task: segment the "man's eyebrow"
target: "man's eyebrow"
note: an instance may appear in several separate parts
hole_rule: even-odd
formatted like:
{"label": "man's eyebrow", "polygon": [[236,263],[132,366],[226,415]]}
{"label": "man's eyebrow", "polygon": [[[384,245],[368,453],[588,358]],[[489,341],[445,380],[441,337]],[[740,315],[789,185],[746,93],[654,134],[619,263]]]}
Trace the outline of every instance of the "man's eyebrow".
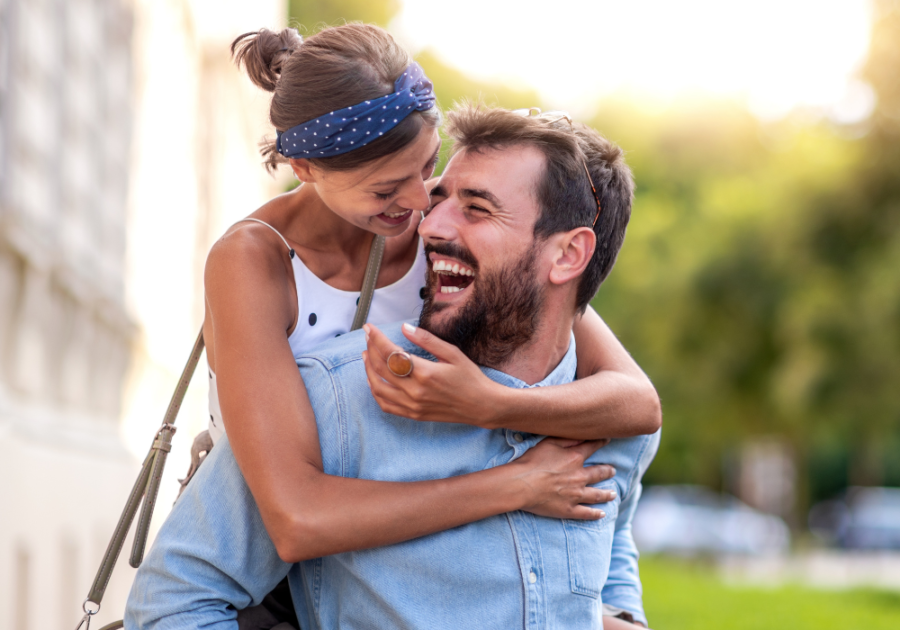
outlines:
{"label": "man's eyebrow", "polygon": [[502,209],[503,206],[495,195],[489,191],[484,189],[475,189],[465,188],[460,190],[459,195],[462,197],[472,197],[481,198],[487,201],[498,209]]}
{"label": "man's eyebrow", "polygon": [[431,196],[437,196],[446,197],[447,194],[444,188],[441,184],[437,184],[431,191]]}

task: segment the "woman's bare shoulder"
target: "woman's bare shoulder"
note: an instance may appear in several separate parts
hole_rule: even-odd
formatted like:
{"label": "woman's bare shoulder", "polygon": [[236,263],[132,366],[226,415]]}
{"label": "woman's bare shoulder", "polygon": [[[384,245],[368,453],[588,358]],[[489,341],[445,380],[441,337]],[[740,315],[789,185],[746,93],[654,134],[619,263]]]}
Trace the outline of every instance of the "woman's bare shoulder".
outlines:
{"label": "woman's bare shoulder", "polygon": [[282,308],[290,304],[285,288],[291,275],[290,247],[284,243],[279,235],[270,228],[254,221],[234,223],[213,245],[207,257],[204,275],[204,282],[207,298],[216,301],[223,298],[228,302],[262,299],[273,307]]}

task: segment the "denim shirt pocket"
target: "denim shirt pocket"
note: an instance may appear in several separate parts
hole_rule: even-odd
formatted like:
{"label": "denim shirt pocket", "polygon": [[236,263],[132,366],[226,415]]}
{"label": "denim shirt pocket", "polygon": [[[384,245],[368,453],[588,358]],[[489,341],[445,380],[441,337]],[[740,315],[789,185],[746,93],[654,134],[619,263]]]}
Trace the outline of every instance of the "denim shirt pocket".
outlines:
{"label": "denim shirt pocket", "polygon": [[[598,521],[570,520],[563,520],[568,558],[570,588],[573,593],[594,598],[599,597],[609,571],[612,542],[620,500],[617,496],[613,501],[595,506],[603,510],[607,515]],[[616,490],[617,486],[613,480],[598,484],[598,488]]]}

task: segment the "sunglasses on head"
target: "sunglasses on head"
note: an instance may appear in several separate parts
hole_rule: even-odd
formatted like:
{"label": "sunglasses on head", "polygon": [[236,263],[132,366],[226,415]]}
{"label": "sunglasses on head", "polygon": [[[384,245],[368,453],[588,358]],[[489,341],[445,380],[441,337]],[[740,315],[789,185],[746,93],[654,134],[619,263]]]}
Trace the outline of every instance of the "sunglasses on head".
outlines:
{"label": "sunglasses on head", "polygon": [[[562,111],[554,111],[542,112],[540,108],[535,107],[513,110],[513,113],[525,117],[540,120],[549,124],[565,120],[572,126],[572,119],[568,112]],[[581,154],[581,160],[591,188],[597,207],[597,212],[593,221],[592,226],[596,224],[601,212],[601,204],[584,156]]]}

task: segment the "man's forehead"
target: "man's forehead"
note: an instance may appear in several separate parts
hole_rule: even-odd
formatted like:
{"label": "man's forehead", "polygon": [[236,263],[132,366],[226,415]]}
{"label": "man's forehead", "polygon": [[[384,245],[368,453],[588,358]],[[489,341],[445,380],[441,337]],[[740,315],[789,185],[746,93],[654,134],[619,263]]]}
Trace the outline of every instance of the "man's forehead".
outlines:
{"label": "man's forehead", "polygon": [[460,151],[453,156],[444,171],[439,184],[448,193],[461,190],[489,190],[502,204],[504,200],[518,200],[523,195],[533,196],[533,192],[544,165],[544,156],[538,149],[525,145],[516,145],[511,147],[470,149]]}

